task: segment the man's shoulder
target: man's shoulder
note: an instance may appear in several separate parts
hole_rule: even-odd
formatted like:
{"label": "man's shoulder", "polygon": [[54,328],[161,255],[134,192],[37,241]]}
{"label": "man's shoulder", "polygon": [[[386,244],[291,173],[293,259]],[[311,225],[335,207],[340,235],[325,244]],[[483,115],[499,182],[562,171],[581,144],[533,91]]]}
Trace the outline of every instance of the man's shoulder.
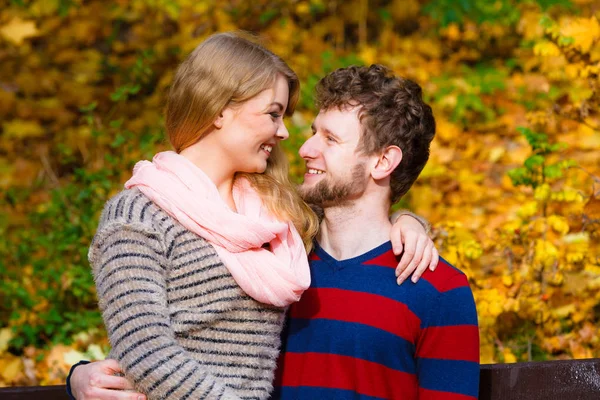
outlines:
{"label": "man's shoulder", "polygon": [[439,292],[446,292],[455,289],[465,287],[470,289],[469,283],[466,274],[441,257],[440,258],[436,270],[432,271],[428,270],[422,275],[422,279],[430,284]]}

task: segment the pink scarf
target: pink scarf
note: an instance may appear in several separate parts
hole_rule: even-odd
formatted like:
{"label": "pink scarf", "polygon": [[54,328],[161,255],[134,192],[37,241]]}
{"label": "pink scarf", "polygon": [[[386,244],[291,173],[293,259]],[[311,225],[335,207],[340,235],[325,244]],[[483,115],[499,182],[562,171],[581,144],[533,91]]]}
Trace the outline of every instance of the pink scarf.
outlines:
{"label": "pink scarf", "polygon": [[[156,154],[152,162],[140,161],[135,165],[132,178],[125,183],[126,188],[136,187],[157,205],[189,230],[204,238],[211,243],[239,286],[249,295],[258,301],[279,307],[283,307],[297,301],[310,284],[310,275],[307,258],[300,235],[291,223],[277,221],[263,205],[258,194],[246,179],[236,179],[233,190],[233,196],[238,213],[232,211],[222,199],[214,184],[203,171],[186,158],[174,152],[169,151]],[[262,247],[266,242],[270,245],[270,251]]]}

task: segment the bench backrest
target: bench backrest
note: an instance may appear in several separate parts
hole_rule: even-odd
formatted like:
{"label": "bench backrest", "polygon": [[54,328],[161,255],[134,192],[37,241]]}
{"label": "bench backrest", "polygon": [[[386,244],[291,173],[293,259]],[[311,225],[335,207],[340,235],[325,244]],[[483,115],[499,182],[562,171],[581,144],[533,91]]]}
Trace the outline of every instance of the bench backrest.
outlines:
{"label": "bench backrest", "polygon": [[[600,359],[590,359],[586,360],[575,360],[505,364],[481,365],[479,400],[600,400]],[[0,388],[0,400],[61,400],[68,399],[64,386],[44,386],[40,387],[18,387]]]}

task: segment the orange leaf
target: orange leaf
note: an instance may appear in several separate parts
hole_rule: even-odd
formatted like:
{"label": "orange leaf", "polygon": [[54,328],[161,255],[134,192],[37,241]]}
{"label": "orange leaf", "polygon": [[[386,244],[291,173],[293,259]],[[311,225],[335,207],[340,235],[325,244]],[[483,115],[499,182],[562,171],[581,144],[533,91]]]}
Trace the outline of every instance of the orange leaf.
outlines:
{"label": "orange leaf", "polygon": [[587,216],[589,218],[592,220],[600,220],[600,198],[597,198],[593,196],[588,200],[584,208],[584,212]]}

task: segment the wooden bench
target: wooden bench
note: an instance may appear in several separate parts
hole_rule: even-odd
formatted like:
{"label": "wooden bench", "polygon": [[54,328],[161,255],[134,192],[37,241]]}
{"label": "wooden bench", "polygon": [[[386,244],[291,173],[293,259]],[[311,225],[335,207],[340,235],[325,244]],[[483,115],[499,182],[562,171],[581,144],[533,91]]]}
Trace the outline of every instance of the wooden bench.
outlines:
{"label": "wooden bench", "polygon": [[[480,375],[480,400],[600,400],[600,359],[588,359],[586,360],[576,360],[482,365]],[[25,387],[18,387],[0,388],[0,400],[63,400],[68,398],[63,384],[59,386]]]}

